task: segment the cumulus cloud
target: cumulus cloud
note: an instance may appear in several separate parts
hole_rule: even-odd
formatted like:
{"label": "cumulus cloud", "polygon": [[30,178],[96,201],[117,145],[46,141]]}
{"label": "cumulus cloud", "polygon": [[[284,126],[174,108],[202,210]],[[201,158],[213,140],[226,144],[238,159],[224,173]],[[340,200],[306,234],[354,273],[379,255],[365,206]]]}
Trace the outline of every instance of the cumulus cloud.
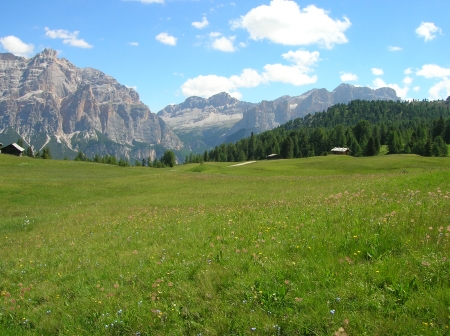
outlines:
{"label": "cumulus cloud", "polygon": [[436,33],[442,33],[442,30],[433,23],[431,22],[422,22],[420,26],[415,31],[418,37],[423,37],[425,40],[425,42],[433,40],[436,36]]}
{"label": "cumulus cloud", "polygon": [[155,38],[155,39],[164,44],[175,46],[177,42],[177,38],[168,34],[169,33],[159,33]]}
{"label": "cumulus cloud", "polygon": [[302,10],[296,2],[289,0],[272,0],[269,5],[262,5],[252,9],[245,15],[239,19],[232,22],[232,28],[242,28],[247,30],[253,40],[260,40],[267,39],[275,43],[285,45],[308,45],[317,44],[323,47],[330,49],[336,44],[348,43],[347,38],[344,33],[351,25],[350,21],[347,17],[343,17],[343,21],[331,19],[326,11],[313,5],[309,5]]}
{"label": "cumulus cloud", "polygon": [[131,46],[139,46],[139,43],[137,42],[129,42],[128,44]]}
{"label": "cumulus cloud", "polygon": [[406,85],[410,85],[412,82],[413,80],[414,79],[409,76],[407,76],[403,79],[403,83]]}
{"label": "cumulus cloud", "polygon": [[430,88],[429,93],[430,99],[433,100],[442,99],[446,99],[449,95],[450,97],[450,79],[446,77],[440,81]]}
{"label": "cumulus cloud", "polygon": [[264,66],[265,71],[264,76],[268,81],[275,82],[280,82],[293,85],[298,86],[315,83],[318,79],[316,75],[310,76],[302,71],[299,67],[293,66],[288,66],[280,64],[269,64]]}
{"label": "cumulus cloud", "polygon": [[182,92],[185,96],[199,96],[207,98],[211,96],[220,92],[227,92],[238,99],[241,99],[241,94],[237,90],[236,84],[229,78],[221,76],[214,75],[210,75],[204,76],[201,75],[193,79],[189,79],[181,86]]}
{"label": "cumulus cloud", "polygon": [[380,76],[384,74],[384,71],[380,68],[372,68],[371,70],[373,75]]}
{"label": "cumulus cloud", "polygon": [[14,36],[10,35],[5,37],[0,38],[0,44],[2,45],[3,49],[18,56],[28,57],[32,55],[34,51],[34,45],[32,44],[27,44],[22,41],[18,38]]}
{"label": "cumulus cloud", "polygon": [[393,52],[397,51],[401,51],[402,49],[401,47],[395,46],[389,46],[388,49],[389,51],[393,51]]}
{"label": "cumulus cloud", "polygon": [[418,86],[417,86],[413,88],[413,91],[418,92],[420,91],[420,87]]}
{"label": "cumulus cloud", "polygon": [[342,82],[357,81],[358,81],[358,76],[354,74],[346,72],[341,71],[340,74],[340,78]]}
{"label": "cumulus cloud", "polygon": [[422,68],[418,71],[417,71],[416,75],[421,76],[427,78],[437,78],[450,77],[450,68],[444,68],[439,66],[435,64],[427,64],[422,66]]}
{"label": "cumulus cloud", "polygon": [[209,23],[206,17],[203,17],[201,22],[192,22],[192,26],[193,26],[198,29],[202,29],[209,25]]}
{"label": "cumulus cloud", "polygon": [[227,38],[222,36],[222,37],[217,38],[213,41],[212,46],[213,49],[225,52],[233,52],[236,50],[233,44],[235,38],[234,36]]}
{"label": "cumulus cloud", "polygon": [[268,64],[264,66],[261,73],[253,69],[244,69],[240,75],[234,75],[230,77],[226,77],[214,75],[202,76],[187,80],[181,87],[182,91],[185,96],[196,96],[209,97],[220,92],[227,92],[234,97],[240,99],[242,95],[238,90],[241,88],[249,88],[256,87],[264,83],[277,82],[292,84],[298,86],[317,82],[317,75],[311,76],[307,74],[312,71],[319,59],[319,52],[310,52],[303,50],[299,50],[295,52],[291,51],[282,55],[284,59],[292,63],[291,65],[273,64]]}
{"label": "cumulus cloud", "polygon": [[47,27],[45,27],[45,31],[46,31],[45,35],[50,38],[55,39],[62,39],[64,44],[66,44],[74,47],[85,48],[91,48],[94,47],[82,39],[78,38],[79,31],[68,32],[70,31],[60,29],[56,30],[52,30]]}
{"label": "cumulus cloud", "polygon": [[408,68],[404,70],[404,74],[407,75],[409,75],[413,73],[412,68]]}
{"label": "cumulus cloud", "polygon": [[384,87],[388,87],[394,89],[399,97],[404,100],[408,100],[407,95],[409,91],[409,87],[407,86],[401,87],[397,84],[388,84],[384,82],[382,78],[375,78],[371,86],[374,89],[376,89]]}

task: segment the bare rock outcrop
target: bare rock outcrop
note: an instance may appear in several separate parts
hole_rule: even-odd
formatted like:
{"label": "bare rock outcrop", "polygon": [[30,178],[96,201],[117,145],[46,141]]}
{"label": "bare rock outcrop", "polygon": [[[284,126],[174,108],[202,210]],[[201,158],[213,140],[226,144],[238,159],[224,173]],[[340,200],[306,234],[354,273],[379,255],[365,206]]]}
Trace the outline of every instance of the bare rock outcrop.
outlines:
{"label": "bare rock outcrop", "polygon": [[[107,151],[111,155],[140,159],[140,153],[150,154],[151,149],[133,151],[133,147],[136,142],[151,145],[158,144],[165,148],[180,149],[184,145],[167,124],[140,101],[138,93],[132,89],[120,84],[113,78],[96,69],[88,68],[80,69],[64,58],[58,58],[56,50],[46,49],[30,59],[7,53],[0,55],[0,133],[7,129],[12,129],[30,145],[35,151],[39,150],[53,138],[65,148],[66,153],[74,153],[79,150],[89,151],[88,145],[94,146],[100,135],[117,144],[109,147],[116,149]],[[83,142],[79,140],[82,133]]]}

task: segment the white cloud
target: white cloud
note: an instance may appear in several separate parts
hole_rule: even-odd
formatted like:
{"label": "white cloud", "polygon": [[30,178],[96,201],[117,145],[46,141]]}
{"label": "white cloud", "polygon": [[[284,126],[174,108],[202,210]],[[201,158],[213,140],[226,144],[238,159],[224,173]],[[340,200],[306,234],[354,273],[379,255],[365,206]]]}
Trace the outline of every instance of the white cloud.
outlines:
{"label": "white cloud", "polygon": [[209,23],[206,17],[203,17],[201,22],[192,22],[192,26],[193,26],[198,29],[202,29],[209,25]]}
{"label": "white cloud", "polygon": [[431,22],[422,22],[420,26],[415,31],[418,37],[423,37],[425,40],[425,42],[433,40],[436,36],[436,33],[442,33],[442,30],[433,23]]}
{"label": "white cloud", "polygon": [[420,91],[420,87],[418,86],[417,86],[413,88],[413,91],[418,92]]}
{"label": "white cloud", "polygon": [[132,89],[135,91],[137,91],[137,86],[131,86],[125,85],[127,88]]}
{"label": "white cloud", "polygon": [[213,41],[212,46],[213,49],[225,52],[233,52],[236,50],[233,44],[235,37],[233,36],[229,38],[223,37],[218,38]]}
{"label": "white cloud", "polygon": [[393,51],[393,52],[397,51],[401,51],[402,49],[401,47],[395,46],[389,46],[388,49],[389,51]]}
{"label": "white cloud", "polygon": [[139,46],[139,43],[137,42],[129,42],[128,44],[131,46]]}
{"label": "white cloud", "polygon": [[301,10],[296,2],[289,0],[272,0],[269,5],[262,5],[252,9],[245,15],[239,19],[232,22],[232,28],[243,28],[247,30],[253,40],[260,40],[267,39],[275,43],[285,45],[306,45],[317,44],[326,48],[330,49],[336,44],[348,43],[347,38],[344,33],[351,25],[348,18],[344,16],[343,21],[335,20],[329,17],[326,11],[313,5],[310,5]]}
{"label": "white cloud", "polygon": [[201,75],[193,79],[189,79],[181,86],[182,92],[186,97],[193,96],[199,96],[207,98],[211,96],[220,92],[227,92],[231,95],[239,99],[239,93],[236,86],[230,78],[214,75],[203,76]]}
{"label": "white cloud", "polygon": [[221,33],[219,32],[211,32],[209,35],[210,37],[215,38],[221,36]]}
{"label": "white cloud", "polygon": [[269,64],[264,66],[265,71],[264,76],[268,81],[275,82],[280,82],[294,85],[298,86],[315,83],[318,79],[316,75],[312,76],[312,77],[304,73],[299,67],[293,66],[288,66],[280,64]]}
{"label": "white cloud", "polygon": [[165,3],[165,0],[121,0],[123,1],[127,1],[140,2],[144,4],[161,3]]}
{"label": "white cloud", "polygon": [[412,72],[412,68],[408,68],[404,70],[404,74],[407,75],[408,75],[412,74],[413,70]]}
{"label": "white cloud", "polygon": [[342,82],[357,81],[358,81],[358,76],[354,74],[341,71],[340,74],[341,75],[340,78]]}
{"label": "white cloud", "polygon": [[380,76],[384,74],[384,71],[380,68],[372,68],[371,70],[373,75]]}
{"label": "white cloud", "polygon": [[409,91],[409,87],[405,85],[402,89],[398,84],[387,84],[380,78],[376,78],[373,82],[371,87],[374,89],[378,89],[384,87],[388,87],[394,89],[399,97],[404,100],[407,100],[407,94]]}
{"label": "white cloud", "polygon": [[239,47],[244,48],[248,47],[247,46],[247,44],[243,42],[240,42],[239,45]]}
{"label": "white cloud", "polygon": [[175,46],[177,42],[177,38],[166,33],[160,33],[154,38],[160,42],[168,45]]}
{"label": "white cloud", "polygon": [[441,81],[437,83],[429,89],[430,100],[445,99],[449,96],[450,96],[450,79],[446,77],[441,80]]}
{"label": "white cloud", "polygon": [[289,53],[282,54],[282,57],[287,60],[291,62],[296,64],[296,66],[300,68],[303,72],[308,72],[312,71],[312,70],[311,66],[315,66],[319,59],[319,52],[315,51],[316,52],[311,52],[304,50],[301,49],[294,52],[292,51],[287,52]]}
{"label": "white cloud", "polygon": [[5,50],[18,56],[28,57],[32,55],[34,51],[34,45],[32,44],[27,44],[22,41],[18,38],[14,36],[10,35],[5,37],[0,38],[0,43]]}
{"label": "white cloud", "polygon": [[64,44],[66,44],[74,47],[85,48],[91,48],[94,47],[82,39],[78,38],[79,31],[69,32],[70,31],[60,29],[56,30],[51,30],[47,27],[45,27],[45,31],[46,31],[45,35],[50,38],[55,39],[62,39]]}
{"label": "white cloud", "polygon": [[423,65],[421,69],[416,73],[416,75],[425,77],[426,78],[438,78],[449,77],[450,75],[450,68],[444,68],[439,66],[435,64],[425,64],[427,65]]}
{"label": "white cloud", "polygon": [[272,64],[265,65],[261,74],[255,69],[244,69],[240,75],[234,75],[229,78],[215,75],[201,76],[192,79],[188,79],[181,87],[182,91],[185,96],[196,96],[209,97],[220,92],[227,92],[240,100],[241,94],[238,90],[240,88],[247,88],[256,87],[264,83],[279,82],[300,86],[317,82],[317,75],[311,76],[306,73],[313,71],[313,66],[315,66],[319,59],[319,52],[310,52],[303,50],[299,50],[295,52],[291,51],[282,55],[283,58],[293,63],[292,65]]}
{"label": "white cloud", "polygon": [[412,82],[413,80],[414,79],[408,76],[407,76],[403,79],[403,83],[406,85],[410,85]]}

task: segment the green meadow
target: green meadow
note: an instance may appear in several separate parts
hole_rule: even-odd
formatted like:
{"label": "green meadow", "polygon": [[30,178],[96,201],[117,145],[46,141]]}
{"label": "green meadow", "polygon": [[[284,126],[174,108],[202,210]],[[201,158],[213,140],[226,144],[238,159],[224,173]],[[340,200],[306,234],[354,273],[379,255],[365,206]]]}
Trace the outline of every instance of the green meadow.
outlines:
{"label": "green meadow", "polygon": [[361,158],[334,156],[259,162],[231,167],[229,162],[180,165],[172,168],[124,167],[82,162],[33,159],[0,154],[0,335],[375,335],[450,335],[450,158],[422,157],[411,155],[388,155]]}

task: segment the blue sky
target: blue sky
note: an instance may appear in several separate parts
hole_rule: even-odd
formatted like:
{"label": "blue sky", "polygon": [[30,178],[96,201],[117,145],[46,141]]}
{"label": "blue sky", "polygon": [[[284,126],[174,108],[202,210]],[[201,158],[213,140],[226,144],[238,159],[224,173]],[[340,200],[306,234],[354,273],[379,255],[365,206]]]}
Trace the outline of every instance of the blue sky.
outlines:
{"label": "blue sky", "polygon": [[313,1],[287,0],[249,0],[243,1],[195,0],[15,0],[2,3],[0,26],[0,52],[11,52],[19,56],[31,57],[45,48],[51,48],[78,67],[93,67],[117,79],[120,83],[136,89],[141,99],[155,113],[170,104],[183,102],[186,97],[194,95],[208,97],[223,90],[242,100],[252,102],[275,99],[283,95],[298,95],[313,88],[325,88],[331,91],[341,83],[373,87],[391,86],[402,99],[446,99],[450,94],[450,0],[409,1],[391,0],[317,0]]}

